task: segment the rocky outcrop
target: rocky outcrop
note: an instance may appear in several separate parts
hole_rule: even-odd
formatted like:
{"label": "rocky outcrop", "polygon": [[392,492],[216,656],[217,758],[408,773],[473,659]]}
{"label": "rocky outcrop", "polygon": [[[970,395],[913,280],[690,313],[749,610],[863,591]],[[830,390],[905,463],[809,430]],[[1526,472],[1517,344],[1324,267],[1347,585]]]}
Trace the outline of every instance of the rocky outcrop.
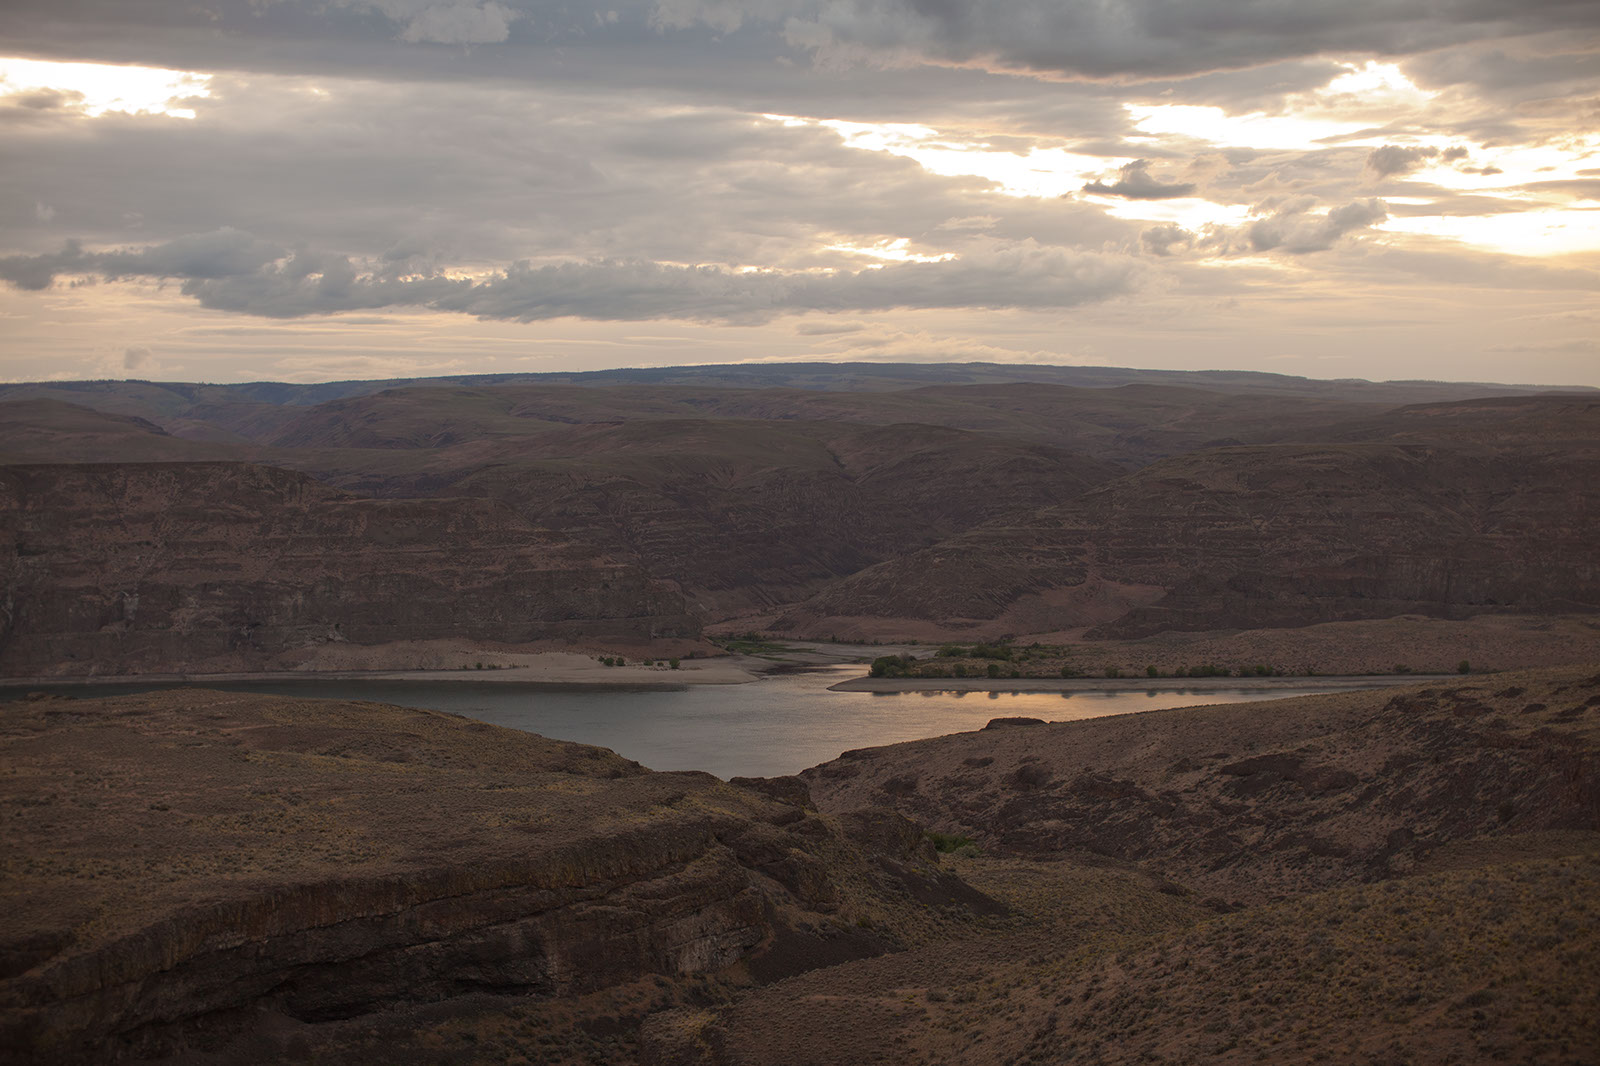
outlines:
{"label": "rocky outcrop", "polygon": [[842,811],[880,802],[939,830],[972,836],[988,849],[1040,858],[1081,851],[1147,865],[1227,901],[1255,901],[1404,873],[1437,848],[1456,842],[1516,833],[1600,829],[1600,678],[1590,667],[1481,679],[1435,688],[1312,696],[1262,705],[1199,708],[981,731],[847,753],[802,775],[821,810]]}
{"label": "rocky outcrop", "polygon": [[535,527],[507,506],[483,499],[371,500],[339,492],[298,473],[242,463],[141,463],[0,467],[0,670],[9,675],[156,672],[214,667],[241,669],[278,651],[335,639],[362,644],[447,637],[515,642],[590,635],[642,639],[698,633],[679,593],[641,571]]}
{"label": "rocky outcrop", "polygon": [[[100,701],[51,700],[17,705],[0,727],[8,849],[15,858],[0,912],[0,1043],[36,1062],[75,1062],[226,1046],[270,1014],[312,1024],[480,993],[569,998],[654,974],[670,981],[747,962],[754,972],[780,976],[816,964],[878,953],[896,944],[884,913],[915,922],[929,885],[972,911],[993,903],[938,869],[918,830],[890,812],[839,821],[700,773],[655,774],[611,753],[429,712],[384,706],[183,691]],[[869,911],[881,919],[871,931],[853,920]]]}

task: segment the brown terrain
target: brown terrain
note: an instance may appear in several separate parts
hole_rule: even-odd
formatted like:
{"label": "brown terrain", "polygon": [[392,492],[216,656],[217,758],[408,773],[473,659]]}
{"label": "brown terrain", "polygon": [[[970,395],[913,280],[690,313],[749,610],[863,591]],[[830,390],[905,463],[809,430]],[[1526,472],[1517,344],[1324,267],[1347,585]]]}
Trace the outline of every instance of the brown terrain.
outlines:
{"label": "brown terrain", "polygon": [[1051,724],[1004,718],[977,732],[849,753],[795,778],[722,782],[704,773],[654,774],[613,754],[422,710],[198,691],[82,701],[41,697],[0,711],[6,817],[0,1028],[26,1061],[399,1062],[738,1064],[1360,1061],[1588,1063],[1600,1026],[1600,675],[1591,667],[1461,679],[1447,684]]}
{"label": "brown terrain", "polygon": [[[840,640],[1141,639],[1158,634],[1281,630],[1366,619],[1584,615],[1600,605],[1600,402],[1591,390],[1544,393],[1508,386],[1330,382],[1256,374],[1139,372],[1104,368],[797,364],[309,386],[67,382],[0,386],[0,471],[5,471],[0,673],[8,677],[265,668],[337,638],[361,645],[462,638],[507,643],[693,639],[703,626]],[[242,560],[238,546],[259,527],[271,547]]]}
{"label": "brown terrain", "polygon": [[1326,430],[1327,443],[1288,443],[1211,449],[1163,460],[1023,519],[990,521],[942,544],[852,574],[772,624],[779,631],[843,630],[862,616],[937,621],[945,633],[992,630],[1023,634],[1091,625],[1090,636],[1137,637],[1159,632],[1281,627],[1409,614],[1455,617],[1507,609],[1551,613],[1590,608],[1600,600],[1600,402],[1549,397],[1406,408],[1369,422]]}
{"label": "brown terrain", "polygon": [[[0,385],[0,674],[10,695],[45,680],[273,671],[457,670],[470,659],[514,676],[661,684],[746,681],[771,658],[851,660],[893,640],[897,674],[1088,675],[1450,673],[1414,686],[1060,723],[1000,719],[982,731],[848,753],[797,778],[757,780],[650,771],[608,752],[424,710],[193,690],[78,701],[55,685],[0,707],[0,1048],[24,1062],[756,1064],[1168,1062],[1593,1063],[1600,1030],[1600,407],[1595,391],[1052,367],[794,364],[306,385],[71,382]],[[708,631],[733,653],[707,666]]]}
{"label": "brown terrain", "polygon": [[31,1062],[100,1061],[186,1052],[227,1061],[275,1061],[320,1047],[337,1061],[339,1045],[375,1027],[417,1027],[416,1006],[452,1002],[451,1017],[494,1003],[571,1010],[587,996],[618,995],[634,1003],[627,1018],[565,1020],[567,1055],[579,1056],[587,1034],[635,1036],[643,1005],[675,1004],[708,994],[706,982],[766,980],[991,922],[1004,909],[943,870],[918,828],[886,810],[823,819],[805,804],[803,786],[742,788],[702,773],[654,773],[608,752],[432,712],[377,705],[189,691],[100,700],[49,699],[8,704],[0,718],[5,813],[4,900],[0,921],[0,1044]]}
{"label": "brown terrain", "polygon": [[643,639],[685,636],[699,631],[678,592],[624,563],[535,527],[505,505],[485,499],[372,500],[334,490],[300,473],[240,463],[119,463],[0,466],[0,526],[13,551],[4,557],[7,609],[0,632],[8,662],[34,674],[228,669],[245,659],[328,642],[379,644],[448,634],[510,643],[599,632]]}

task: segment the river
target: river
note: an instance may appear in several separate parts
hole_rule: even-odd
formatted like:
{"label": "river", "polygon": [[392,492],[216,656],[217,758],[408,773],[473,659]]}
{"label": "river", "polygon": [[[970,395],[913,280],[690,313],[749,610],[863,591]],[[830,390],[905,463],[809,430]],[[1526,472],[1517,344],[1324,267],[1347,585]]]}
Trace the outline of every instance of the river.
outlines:
{"label": "river", "polygon": [[[697,685],[678,690],[464,681],[322,680],[206,684],[207,688],[325,698],[369,700],[445,711],[550,737],[607,747],[656,770],[706,770],[720,777],[785,775],[837,757],[842,751],[977,729],[995,717],[1020,716],[1062,721],[1200,704],[1257,701],[1332,691],[1309,681],[1304,688],[1037,692],[953,692],[856,693],[827,691],[829,685],[861,674],[860,666],[842,665],[779,674],[745,685]],[[86,697],[125,694],[173,685],[74,685],[70,694]]]}

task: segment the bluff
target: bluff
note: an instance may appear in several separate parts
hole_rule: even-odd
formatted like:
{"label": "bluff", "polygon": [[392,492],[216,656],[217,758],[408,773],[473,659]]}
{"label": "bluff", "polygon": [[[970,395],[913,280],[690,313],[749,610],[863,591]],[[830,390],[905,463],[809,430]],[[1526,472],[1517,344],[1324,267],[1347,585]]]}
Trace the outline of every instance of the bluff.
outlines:
{"label": "bluff", "polygon": [[0,672],[12,676],[248,668],[283,650],[335,639],[364,644],[453,636],[509,642],[592,635],[629,638],[694,635],[698,628],[675,589],[638,569],[535,526],[506,505],[483,499],[372,500],[335,490],[299,473],[240,462],[173,462],[0,466]]}
{"label": "bluff", "polygon": [[995,520],[924,550],[862,570],[792,610],[775,627],[797,632],[846,632],[860,618],[934,621],[999,633],[1092,627],[1091,636],[1134,637],[1162,631],[1287,626],[1411,614],[1458,618],[1487,611],[1579,612],[1600,609],[1600,491],[1600,404],[1584,399],[1546,397],[1434,405],[1326,431],[1326,442],[1216,447],[1163,460],[1022,519]]}
{"label": "bluff", "polygon": [[947,926],[1002,908],[939,869],[920,831],[889,812],[823,818],[794,780],[731,785],[704,773],[654,773],[611,752],[427,711],[379,705],[181,690],[105,700],[46,700],[8,705],[0,719],[7,870],[0,900],[0,1045],[34,1063],[98,1062],[199,1050],[231,1062],[280,1061],[359,1026],[414,1024],[418,1009],[469,1015],[489,999],[582,1014],[581,997],[632,983],[658,996],[737,967],[742,981],[758,981],[891,949],[934,921],[925,904],[940,903]]}

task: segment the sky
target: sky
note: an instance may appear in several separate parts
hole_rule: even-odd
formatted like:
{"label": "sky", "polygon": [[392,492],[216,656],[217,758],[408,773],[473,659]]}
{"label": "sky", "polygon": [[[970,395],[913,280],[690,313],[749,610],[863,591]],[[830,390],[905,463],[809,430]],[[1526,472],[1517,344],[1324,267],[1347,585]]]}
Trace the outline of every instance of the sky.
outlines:
{"label": "sky", "polygon": [[0,14],[0,380],[128,377],[184,381],[320,380],[789,360],[979,361],[1262,370],[1324,378],[1425,379],[1600,385],[1600,4],[1587,0],[371,0],[6,0]]}

